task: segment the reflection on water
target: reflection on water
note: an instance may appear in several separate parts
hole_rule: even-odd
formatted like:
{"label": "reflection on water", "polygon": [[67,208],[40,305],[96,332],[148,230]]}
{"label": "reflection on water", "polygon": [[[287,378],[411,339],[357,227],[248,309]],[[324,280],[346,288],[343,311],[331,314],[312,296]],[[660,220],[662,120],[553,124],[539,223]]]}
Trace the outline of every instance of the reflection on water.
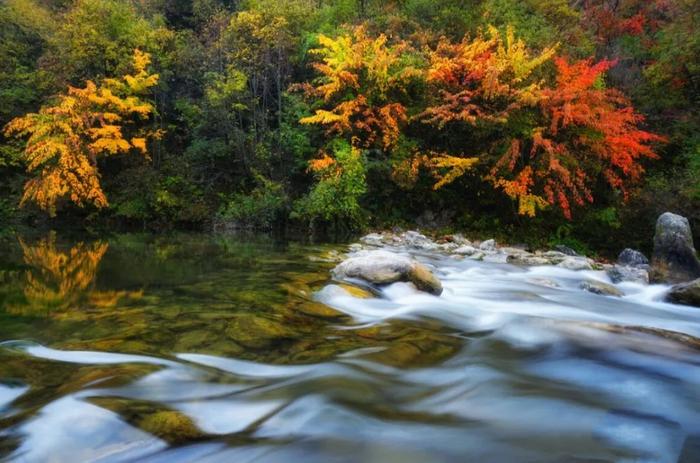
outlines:
{"label": "reflection on water", "polygon": [[436,266],[446,289],[440,298],[420,293],[402,282],[385,289],[379,297],[327,280],[334,256],[334,248],[192,235],[169,236],[129,235],[67,243],[52,235],[40,240],[22,239],[0,251],[0,456],[12,461],[178,461],[436,462],[481,460],[487,462],[700,462],[700,310],[657,302],[665,287],[620,284],[627,296],[617,299],[586,293],[578,289],[581,279],[605,279],[601,273],[547,268],[525,269],[424,255],[417,257]]}

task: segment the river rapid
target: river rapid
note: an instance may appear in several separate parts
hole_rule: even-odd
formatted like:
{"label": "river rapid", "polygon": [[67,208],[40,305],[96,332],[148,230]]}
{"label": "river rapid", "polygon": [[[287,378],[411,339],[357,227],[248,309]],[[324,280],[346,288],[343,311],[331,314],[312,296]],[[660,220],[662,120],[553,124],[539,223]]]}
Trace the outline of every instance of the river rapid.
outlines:
{"label": "river rapid", "polygon": [[0,253],[0,457],[7,461],[37,462],[118,461],[175,462],[521,462],[700,462],[700,309],[661,302],[669,287],[626,282],[615,285],[625,296],[604,296],[581,290],[581,281],[596,280],[611,284],[605,272],[544,266],[529,267],[479,261],[422,250],[395,248],[431,267],[445,288],[439,297],[418,291],[410,283],[394,283],[370,295],[329,279],[337,252],[347,252],[347,246],[286,244],[201,235],[127,235],[99,240],[62,240],[55,237],[12,240]]}

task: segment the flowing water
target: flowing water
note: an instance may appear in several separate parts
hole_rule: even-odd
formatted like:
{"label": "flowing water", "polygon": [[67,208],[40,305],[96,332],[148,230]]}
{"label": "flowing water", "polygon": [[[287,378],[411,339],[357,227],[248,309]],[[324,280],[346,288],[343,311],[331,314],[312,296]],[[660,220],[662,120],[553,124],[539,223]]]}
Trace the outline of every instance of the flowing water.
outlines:
{"label": "flowing water", "polygon": [[575,272],[552,267],[523,268],[422,254],[415,257],[434,266],[446,289],[441,297],[416,292],[409,284],[396,283],[375,296],[329,281],[333,250],[345,251],[343,246],[312,246],[194,235],[165,236],[127,235],[102,240],[64,241],[52,236],[12,240],[0,248],[0,459],[31,462],[134,461],[161,462],[467,462],[700,462],[700,309],[659,303],[667,287],[620,284],[626,297],[616,298],[587,293],[577,288],[582,279],[606,280],[602,272]]}

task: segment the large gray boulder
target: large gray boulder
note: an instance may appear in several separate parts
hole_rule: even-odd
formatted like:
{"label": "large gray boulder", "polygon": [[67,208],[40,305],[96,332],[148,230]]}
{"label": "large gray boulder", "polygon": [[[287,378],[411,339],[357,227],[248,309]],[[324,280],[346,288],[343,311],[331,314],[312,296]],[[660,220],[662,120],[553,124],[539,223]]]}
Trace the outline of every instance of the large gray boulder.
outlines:
{"label": "large gray boulder", "polygon": [[437,295],[442,294],[442,285],[438,278],[424,265],[406,256],[382,250],[375,250],[361,253],[342,262],[332,270],[332,275],[336,280],[359,279],[378,285],[385,285],[400,281],[411,282],[420,290]]}
{"label": "large gray boulder", "polygon": [[688,220],[684,217],[668,212],[661,215],[657,221],[654,239],[654,248],[651,266],[650,278],[651,282],[670,283],[680,283],[700,278],[700,262],[697,257],[693,242],[692,234]]}
{"label": "large gray boulder", "polygon": [[673,303],[689,305],[700,307],[700,279],[696,279],[696,280],[686,283],[679,284],[672,287],[666,297],[666,300]]}

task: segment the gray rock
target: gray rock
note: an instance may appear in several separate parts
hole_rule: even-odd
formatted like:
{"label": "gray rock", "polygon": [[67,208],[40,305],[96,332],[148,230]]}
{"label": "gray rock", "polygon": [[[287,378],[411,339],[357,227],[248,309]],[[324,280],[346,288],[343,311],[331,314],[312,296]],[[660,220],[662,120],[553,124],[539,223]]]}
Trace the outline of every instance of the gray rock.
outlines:
{"label": "gray rock", "polygon": [[697,257],[688,220],[684,217],[667,212],[661,215],[657,221],[654,239],[654,250],[652,258],[650,278],[652,282],[680,283],[700,278],[700,262]]}
{"label": "gray rock", "polygon": [[360,242],[367,245],[374,246],[382,246],[384,243],[384,235],[377,233],[371,233],[361,238],[360,237]]}
{"label": "gray rock", "polygon": [[567,257],[556,265],[556,266],[576,271],[583,270],[592,270],[592,265],[590,260],[586,258],[582,257]]}
{"label": "gray rock", "polygon": [[461,246],[453,251],[454,254],[463,255],[468,255],[466,256],[472,255],[477,252],[478,252],[478,250],[472,246],[468,245],[463,245],[465,246]]}
{"label": "gray rock", "polygon": [[579,256],[579,255],[576,251],[569,247],[564,245],[555,245],[554,250],[562,253],[568,256]]}
{"label": "gray rock", "polygon": [[361,279],[377,285],[383,285],[401,281],[412,282],[419,290],[438,295],[442,294],[442,285],[438,278],[424,265],[408,257],[383,250],[375,250],[361,253],[342,262],[332,270],[332,274],[335,279],[340,281],[348,279]]}
{"label": "gray rock", "polygon": [[416,231],[408,231],[401,235],[401,236],[406,246],[416,249],[429,250],[434,250],[438,249],[438,244],[433,241],[422,234]]}
{"label": "gray rock", "polygon": [[532,255],[512,255],[508,256],[507,262],[515,265],[534,266],[540,266],[553,264],[550,260],[544,257]]}
{"label": "gray rock", "polygon": [[622,266],[637,267],[648,266],[649,262],[648,258],[641,252],[630,248],[626,248],[618,255],[617,263]]}
{"label": "gray rock", "polygon": [[672,287],[666,297],[666,300],[673,303],[689,305],[697,307],[700,307],[700,279],[696,279],[696,280],[686,283],[679,284]]}
{"label": "gray rock", "polygon": [[611,268],[607,269],[607,274],[611,281],[616,284],[625,281],[645,284],[649,284],[649,274],[647,269],[640,267],[636,267],[620,265],[616,265]]}
{"label": "gray rock", "polygon": [[551,263],[556,265],[560,263],[571,256],[568,256],[558,251],[549,251],[543,252],[539,251],[535,253],[536,256],[543,257],[551,261]]}
{"label": "gray rock", "polygon": [[584,290],[595,294],[608,296],[621,297],[625,294],[622,291],[612,285],[603,282],[592,280],[588,280],[583,282],[578,286]]}
{"label": "gray rock", "polygon": [[477,261],[483,260],[486,255],[485,253],[481,251],[478,251],[473,254],[467,257],[470,259],[475,260],[479,260]]}
{"label": "gray rock", "polygon": [[484,241],[479,245],[479,249],[483,251],[495,251],[496,249],[496,242],[493,238],[488,240]]}

